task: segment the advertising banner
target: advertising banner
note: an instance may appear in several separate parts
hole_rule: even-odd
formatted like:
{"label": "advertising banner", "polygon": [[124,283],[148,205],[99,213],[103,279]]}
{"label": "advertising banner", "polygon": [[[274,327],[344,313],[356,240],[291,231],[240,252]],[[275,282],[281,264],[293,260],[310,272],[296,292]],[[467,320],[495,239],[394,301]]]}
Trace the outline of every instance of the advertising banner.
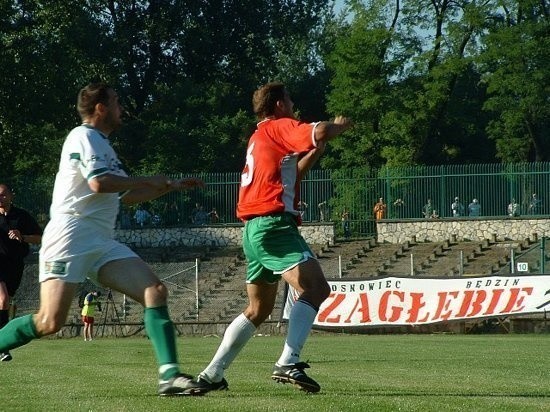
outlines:
{"label": "advertising banner", "polygon": [[[358,280],[329,280],[331,291],[330,296],[322,304],[313,325],[327,327],[341,327],[421,325],[446,321],[466,320],[481,318],[540,313],[550,310],[550,275],[511,275],[464,278],[432,278],[392,277]],[[300,295],[290,286],[285,305],[283,317],[287,320],[292,306]]]}

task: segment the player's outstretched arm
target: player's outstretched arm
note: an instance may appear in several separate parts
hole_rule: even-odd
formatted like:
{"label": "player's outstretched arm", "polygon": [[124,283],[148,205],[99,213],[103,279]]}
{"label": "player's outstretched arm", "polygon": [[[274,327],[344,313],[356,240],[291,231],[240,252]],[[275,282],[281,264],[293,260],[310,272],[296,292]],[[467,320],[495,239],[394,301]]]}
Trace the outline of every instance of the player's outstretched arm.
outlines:
{"label": "player's outstretched arm", "polygon": [[185,178],[178,180],[173,180],[171,184],[172,190],[179,190],[177,191],[185,190],[189,190],[195,188],[203,188],[205,187],[205,183],[200,179],[192,177],[188,177],[190,178]]}
{"label": "player's outstretched arm", "polygon": [[201,188],[205,186],[205,183],[201,180],[193,177],[176,180],[171,180],[163,176],[162,176],[165,180],[160,182],[160,186],[149,186],[131,190],[121,197],[124,203],[127,204],[139,203],[157,198],[171,191],[180,191],[189,190],[195,188]]}
{"label": "player's outstretched arm", "polygon": [[343,116],[338,116],[332,121],[325,121],[318,123],[315,129],[315,137],[316,141],[328,141],[347,130],[353,126],[351,119]]}
{"label": "player's outstretched arm", "polygon": [[143,177],[126,177],[109,174],[105,174],[92,179],[88,183],[92,191],[99,193],[122,193],[121,198],[125,204],[139,203],[155,199],[173,190],[182,190],[188,186],[196,187],[196,183],[173,181],[167,177],[162,175]]}
{"label": "player's outstretched arm", "polygon": [[298,163],[298,181],[301,181],[305,175],[317,161],[325,151],[325,146],[327,141],[338,135],[351,127],[352,123],[350,119],[342,116],[337,116],[333,122],[319,122],[315,128],[315,138],[317,143],[317,147],[309,152],[300,159]]}

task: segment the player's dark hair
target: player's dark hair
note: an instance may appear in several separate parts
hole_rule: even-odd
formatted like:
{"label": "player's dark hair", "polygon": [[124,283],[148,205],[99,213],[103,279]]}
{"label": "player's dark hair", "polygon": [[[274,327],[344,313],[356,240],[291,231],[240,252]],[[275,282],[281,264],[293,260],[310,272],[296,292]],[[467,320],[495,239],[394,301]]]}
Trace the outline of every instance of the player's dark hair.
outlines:
{"label": "player's dark hair", "polygon": [[280,82],[271,82],[264,85],[254,92],[252,101],[253,105],[253,110],[257,117],[261,119],[271,116],[275,113],[275,110],[277,101],[284,99],[286,93],[284,84]]}
{"label": "player's dark hair", "polygon": [[112,88],[107,84],[103,82],[99,82],[95,83],[91,83],[81,89],[78,95],[77,104],[77,110],[82,120],[83,120],[94,114],[96,104],[101,103],[105,105],[109,103],[110,96],[109,92]]}

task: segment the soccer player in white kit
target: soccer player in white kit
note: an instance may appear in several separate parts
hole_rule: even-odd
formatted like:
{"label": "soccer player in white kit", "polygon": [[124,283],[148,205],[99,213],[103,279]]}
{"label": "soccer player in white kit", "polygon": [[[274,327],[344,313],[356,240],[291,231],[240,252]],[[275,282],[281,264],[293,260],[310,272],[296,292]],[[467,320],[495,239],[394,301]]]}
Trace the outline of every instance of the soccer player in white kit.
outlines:
{"label": "soccer player in white kit", "polygon": [[174,330],[167,308],[167,289],[147,264],[126,246],[114,240],[114,229],[120,201],[130,204],[151,200],[171,191],[204,186],[204,182],[194,178],[173,181],[164,176],[128,177],[107,137],[122,124],[121,117],[122,111],[116,92],[105,83],[93,83],[79,91],[77,108],[83,123],[71,131],[64,142],[54,188],[49,222],[44,231],[40,253],[40,307],[38,313],[17,318],[0,330],[0,352],[4,352],[21,346],[37,338],[55,333],[63,327],[79,284],[88,278],[106,287],[126,294],[144,306],[144,325],[157,357],[159,376],[158,395],[199,395],[209,390],[193,380],[192,376],[180,372],[177,356]]}

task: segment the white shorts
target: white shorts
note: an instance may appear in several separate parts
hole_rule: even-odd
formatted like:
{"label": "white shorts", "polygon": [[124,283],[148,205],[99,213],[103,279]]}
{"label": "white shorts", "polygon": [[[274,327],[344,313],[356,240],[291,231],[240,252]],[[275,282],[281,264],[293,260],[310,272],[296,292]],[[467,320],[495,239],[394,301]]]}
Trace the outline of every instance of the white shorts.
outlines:
{"label": "white shorts", "polygon": [[96,224],[88,219],[77,218],[69,216],[63,216],[51,220],[46,227],[42,240],[42,246],[40,250],[39,277],[40,282],[54,278],[71,283],[83,283],[87,277],[96,282],[99,269],[108,262],[122,259],[138,257],[136,253],[126,246],[112,239],[112,231],[104,231]]}

